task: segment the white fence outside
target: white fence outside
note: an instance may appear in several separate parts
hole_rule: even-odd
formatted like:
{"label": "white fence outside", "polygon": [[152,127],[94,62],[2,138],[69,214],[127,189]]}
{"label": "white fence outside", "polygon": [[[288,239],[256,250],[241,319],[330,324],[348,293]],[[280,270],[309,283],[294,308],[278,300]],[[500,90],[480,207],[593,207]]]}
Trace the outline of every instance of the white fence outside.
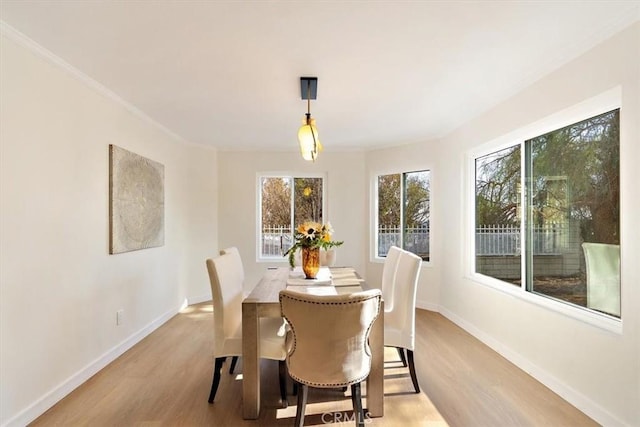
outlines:
{"label": "white fence outside", "polygon": [[[496,224],[498,225],[484,225],[477,228],[475,236],[476,244],[476,254],[480,256],[495,256],[516,255],[521,253],[520,228],[515,226]],[[564,224],[547,224],[533,228],[533,255],[561,254],[567,251],[569,244],[569,227]],[[270,257],[279,257],[293,245],[291,230],[290,226],[263,226],[261,247],[263,256]],[[429,254],[429,227],[408,228],[405,230],[404,247],[408,250],[417,254]],[[392,245],[401,246],[401,228],[381,226],[378,229],[378,255],[384,257]]]}
{"label": "white fence outside", "polygon": [[[290,226],[264,226],[262,232],[262,240],[261,244],[262,252],[262,256],[269,257],[279,257],[293,245]],[[429,255],[429,229],[426,227],[407,228],[405,235],[405,248],[410,251],[422,255]],[[400,246],[401,234],[401,229],[398,227],[387,227],[381,226],[378,231],[378,252],[379,256],[385,256],[389,248],[393,245]]]}
{"label": "white fence outside", "polygon": [[[409,251],[422,256],[429,255],[429,229],[426,225],[421,227],[406,228],[404,236],[404,248]],[[401,247],[401,227],[378,226],[378,256],[385,257],[390,247],[394,245]]]}
{"label": "white fence outside", "polygon": [[282,257],[284,253],[293,245],[291,229],[288,225],[286,226],[263,226],[261,248],[262,252],[262,256],[269,257]]}
{"label": "white fence outside", "polygon": [[[484,225],[476,228],[476,255],[483,256],[492,256],[515,255],[520,254],[522,250],[521,243],[520,228],[516,226],[496,224],[498,225]],[[533,227],[533,236],[532,243],[533,255],[544,255],[561,254],[567,251],[569,244],[569,227],[564,224],[545,224],[545,225]]]}

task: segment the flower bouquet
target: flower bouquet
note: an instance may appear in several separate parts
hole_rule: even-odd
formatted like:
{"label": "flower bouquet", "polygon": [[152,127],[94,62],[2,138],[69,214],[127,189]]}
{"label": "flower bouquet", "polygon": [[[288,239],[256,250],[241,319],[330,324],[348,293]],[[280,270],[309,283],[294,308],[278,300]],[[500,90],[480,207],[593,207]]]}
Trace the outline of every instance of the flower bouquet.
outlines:
{"label": "flower bouquet", "polygon": [[[289,263],[292,268],[295,264],[295,254],[298,249],[302,249],[303,253],[303,270],[305,265],[305,252],[314,251],[317,257],[320,249],[328,249],[332,247],[336,247],[342,245],[344,241],[332,241],[331,237],[333,230],[329,222],[322,224],[316,222],[308,221],[299,225],[296,229],[294,236],[295,242],[292,247],[287,250],[283,255],[289,257]],[[305,274],[309,276],[306,271]]]}

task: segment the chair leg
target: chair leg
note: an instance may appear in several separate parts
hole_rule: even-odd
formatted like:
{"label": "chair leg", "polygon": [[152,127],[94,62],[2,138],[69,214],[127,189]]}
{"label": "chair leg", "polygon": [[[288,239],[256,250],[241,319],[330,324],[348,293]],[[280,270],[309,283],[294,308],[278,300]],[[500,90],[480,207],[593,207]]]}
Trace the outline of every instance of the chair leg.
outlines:
{"label": "chair leg", "polygon": [[302,427],[304,423],[305,411],[307,401],[308,387],[306,384],[299,383],[299,389],[297,403],[296,417],[294,426],[298,427]]}
{"label": "chair leg", "polygon": [[413,353],[413,351],[407,349],[407,354],[410,374],[414,387],[416,393],[420,393],[420,390],[416,374]]}
{"label": "chair leg", "polygon": [[286,362],[283,360],[278,361],[279,369],[279,381],[281,398],[283,407],[285,408],[288,406],[287,395],[287,371]]}
{"label": "chair leg", "polygon": [[232,359],[232,361],[230,365],[229,374],[233,374],[233,373],[235,369],[236,364],[238,360],[238,356],[233,356]]}
{"label": "chair leg", "polygon": [[401,360],[403,365],[403,367],[407,367],[407,361],[405,357],[404,350],[402,347],[396,347],[396,349]]}
{"label": "chair leg", "polygon": [[215,359],[214,373],[212,385],[208,401],[209,403],[213,403],[219,384],[221,377],[221,369],[226,357],[219,357]]}
{"label": "chair leg", "polygon": [[364,413],[362,405],[361,387],[361,383],[351,384],[351,390],[353,407],[354,417],[356,417],[356,426],[360,427],[364,427]]}

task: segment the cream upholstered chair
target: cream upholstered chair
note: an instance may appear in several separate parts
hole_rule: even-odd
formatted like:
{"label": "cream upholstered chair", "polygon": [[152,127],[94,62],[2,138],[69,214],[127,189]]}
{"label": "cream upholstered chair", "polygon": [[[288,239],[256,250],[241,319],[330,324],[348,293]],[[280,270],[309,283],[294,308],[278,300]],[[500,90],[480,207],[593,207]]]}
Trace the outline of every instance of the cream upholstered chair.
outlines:
{"label": "cream upholstered chair", "polygon": [[621,309],[620,304],[620,245],[596,243],[583,243],[582,245],[585,257],[586,269],[587,293],[587,307],[613,315],[620,316]]}
{"label": "cream upholstered chair", "polygon": [[393,298],[393,288],[397,271],[399,258],[402,251],[403,250],[396,246],[391,246],[389,249],[384,262],[382,276],[382,282],[381,287],[385,304],[385,313],[393,308],[394,303]]}
{"label": "cream upholstered chair", "polygon": [[314,295],[287,290],[280,291],[281,312],[291,327],[287,335],[287,367],[290,375],[299,386],[295,426],[303,426],[304,416],[308,390],[308,386],[319,388],[337,388],[351,386],[352,399],[357,425],[364,426],[364,414],[362,406],[360,382],[368,377],[371,367],[371,354],[368,339],[371,328],[380,311],[381,293],[377,288],[369,291],[338,295]]}
{"label": "cream upholstered chair", "polygon": [[[389,249],[385,258],[382,275],[381,288],[385,304],[385,313],[393,310],[394,302],[394,297],[393,290],[398,264],[399,256],[402,251],[403,250],[396,246],[391,246]],[[397,347],[398,354],[405,368],[407,364],[403,348]]]}
{"label": "cream upholstered chair", "polygon": [[[221,377],[220,371],[225,360],[230,356],[234,357],[230,371],[232,372],[238,356],[242,356],[242,324],[243,272],[241,264],[233,253],[225,253],[216,258],[205,260],[210,280],[212,294],[214,314],[214,349],[215,365],[212,385],[208,401],[213,403]],[[284,323],[281,318],[262,318],[260,324],[260,357],[279,361],[280,366],[280,388],[283,404],[286,405],[286,397],[285,332]]]}
{"label": "cream upholstered chair", "polygon": [[[408,251],[392,246],[389,251],[383,270],[382,290],[385,303],[384,328],[384,346],[396,347],[404,366],[408,366],[413,385],[416,393],[420,392],[416,373],[413,353],[415,345],[415,307],[417,286],[422,258]],[[404,354],[406,349],[406,359]]]}
{"label": "cream upholstered chair", "polygon": [[[241,274],[243,289],[244,287],[244,269],[241,257],[239,251],[236,247],[229,247],[224,249],[220,250],[220,255],[229,254],[233,257],[236,267]],[[229,370],[230,375],[234,372],[237,361],[240,356],[233,356],[231,364]]]}
{"label": "cream upholstered chair", "polygon": [[238,271],[242,273],[242,282],[244,286],[244,269],[241,256],[237,247],[229,247],[224,249],[220,250],[220,255],[230,254],[234,259],[235,264],[236,262],[236,267]]}

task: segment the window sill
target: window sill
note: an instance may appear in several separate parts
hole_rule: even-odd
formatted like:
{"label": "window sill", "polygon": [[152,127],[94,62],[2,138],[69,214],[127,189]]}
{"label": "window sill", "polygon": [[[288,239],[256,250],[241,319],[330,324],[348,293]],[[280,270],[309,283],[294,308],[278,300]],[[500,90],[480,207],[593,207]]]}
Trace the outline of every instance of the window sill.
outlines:
{"label": "window sill", "polygon": [[610,332],[620,335],[622,334],[623,326],[622,320],[587,308],[578,306],[548,297],[526,291],[521,288],[481,274],[473,273],[467,276],[473,283],[488,287],[547,309]]}
{"label": "window sill", "polygon": [[270,257],[272,258],[260,257],[262,258],[257,258],[256,261],[258,263],[287,263],[288,265],[288,257]]}

